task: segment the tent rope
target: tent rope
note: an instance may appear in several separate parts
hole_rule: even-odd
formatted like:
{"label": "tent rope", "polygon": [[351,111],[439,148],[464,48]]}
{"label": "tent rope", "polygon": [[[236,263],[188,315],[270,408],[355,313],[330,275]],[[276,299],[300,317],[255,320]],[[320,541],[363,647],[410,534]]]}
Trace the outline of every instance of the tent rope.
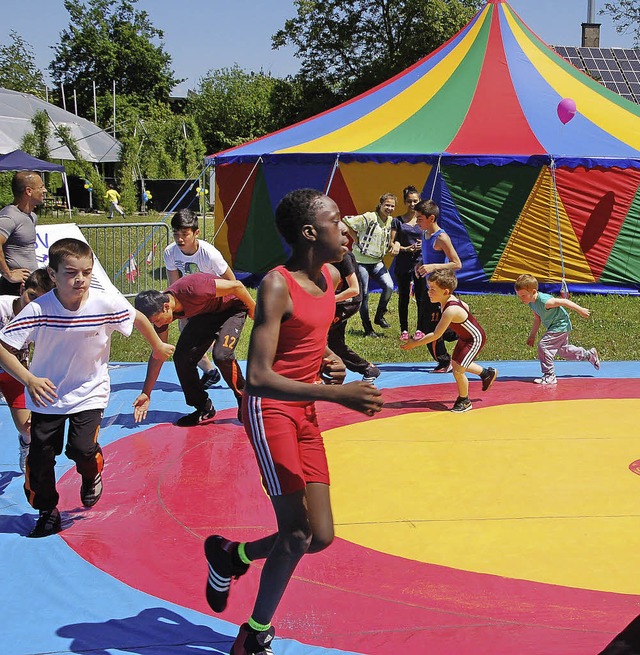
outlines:
{"label": "tent rope", "polygon": [[438,159],[436,166],[436,170],[435,174],[433,178],[433,183],[430,196],[430,199],[433,199],[433,195],[435,190],[437,180],[439,175],[441,175],[441,167],[442,153],[440,153]]}
{"label": "tent rope", "polygon": [[226,213],[220,225],[214,234],[214,241],[217,236],[229,217],[236,204],[257,167],[263,161],[261,156],[259,156],[248,176],[229,209]]}
{"label": "tent rope", "polygon": [[550,156],[550,162],[549,166],[551,175],[554,199],[556,222],[558,238],[561,269],[561,295],[566,298],[569,295],[565,272],[565,262],[563,252],[563,248],[561,232],[561,227],[559,210],[558,195],[556,180],[556,164],[553,156]]}
{"label": "tent rope", "polygon": [[324,193],[328,196],[336,172],[339,167],[339,163],[340,153],[337,153],[327,185]]}

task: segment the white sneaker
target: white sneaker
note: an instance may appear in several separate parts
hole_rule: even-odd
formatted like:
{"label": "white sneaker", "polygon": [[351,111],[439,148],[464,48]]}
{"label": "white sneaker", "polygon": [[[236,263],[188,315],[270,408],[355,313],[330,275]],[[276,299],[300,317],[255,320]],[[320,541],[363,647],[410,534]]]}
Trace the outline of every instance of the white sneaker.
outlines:
{"label": "white sneaker", "polygon": [[533,379],[535,384],[548,386],[557,384],[556,374],[547,374],[549,375],[544,375],[540,378]]}
{"label": "white sneaker", "polygon": [[596,370],[600,370],[600,359],[597,351],[595,348],[591,348],[588,352],[589,352],[589,356],[588,361],[593,365]]}
{"label": "white sneaker", "polygon": [[26,461],[29,451],[30,444],[26,444],[24,443],[21,435],[18,435],[19,443],[19,464],[21,472],[24,473],[26,472]]}

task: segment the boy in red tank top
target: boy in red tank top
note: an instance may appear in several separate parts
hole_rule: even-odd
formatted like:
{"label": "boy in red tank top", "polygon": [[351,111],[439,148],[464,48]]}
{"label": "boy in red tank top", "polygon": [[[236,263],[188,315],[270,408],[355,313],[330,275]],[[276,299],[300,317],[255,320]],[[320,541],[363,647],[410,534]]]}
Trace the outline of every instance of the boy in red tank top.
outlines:
{"label": "boy in red tank top", "polygon": [[[340,274],[327,263],[340,260],[347,251],[346,230],[335,202],[317,190],[303,189],[286,194],[276,209],[276,226],[292,249],[291,259],[265,276],[258,291],[255,319],[249,347],[245,393],[243,397],[243,418],[245,429],[254,449],[265,487],[268,492],[277,518],[278,532],[259,540],[240,544],[214,534],[205,541],[205,553],[209,566],[206,594],[209,606],[218,613],[226,607],[231,579],[243,575],[253,560],[265,559],[258,594],[251,617],[242,627],[232,649],[232,655],[269,655],[274,634],[271,620],[298,562],[305,553],[319,552],[332,543],[334,531],[329,492],[329,477],[324,447],[316,416],[314,400],[331,401],[371,416],[382,408],[381,393],[372,385],[361,381],[342,384],[346,373],[344,363],[327,348],[327,335],[335,310],[335,289]],[[319,373],[325,384],[316,384]]]}
{"label": "boy in red tank top", "polygon": [[431,273],[428,278],[428,294],[431,302],[441,304],[442,315],[433,332],[416,341],[403,342],[400,347],[404,350],[410,350],[422,344],[430,343],[440,338],[449,327],[458,335],[458,340],[451,357],[453,372],[458,388],[458,396],[451,410],[455,413],[463,413],[473,408],[468,395],[469,383],[465,373],[470,372],[481,377],[483,391],[488,390],[497,376],[498,370],[491,367],[484,368],[474,362],[486,341],[485,332],[471,313],[467,304],[453,295],[457,285],[457,279],[452,270],[440,269]]}

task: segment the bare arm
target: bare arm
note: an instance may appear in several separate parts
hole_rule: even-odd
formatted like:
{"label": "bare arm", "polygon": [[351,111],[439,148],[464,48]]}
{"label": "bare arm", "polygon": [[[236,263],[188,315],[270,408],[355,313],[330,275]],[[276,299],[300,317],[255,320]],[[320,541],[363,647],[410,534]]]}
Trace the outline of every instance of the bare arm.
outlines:
{"label": "bare arm", "polygon": [[545,308],[549,309],[557,307],[563,307],[574,311],[584,318],[588,318],[590,315],[590,310],[581,306],[574,302],[568,299],[564,298],[557,298],[553,297],[545,303]]}
{"label": "bare arm", "polygon": [[425,264],[416,267],[416,272],[420,277],[424,277],[436,270],[443,269],[447,269],[455,271],[462,269],[462,263],[449,237],[445,232],[437,238],[437,243],[442,247],[438,248],[443,251],[446,257],[449,261],[443,263]]}
{"label": "bare arm", "polygon": [[158,335],[153,326],[144,314],[136,309],[136,318],[134,322],[134,326],[151,346],[152,350],[152,357],[163,362],[173,354],[175,347],[162,340]]}
{"label": "bare arm", "polygon": [[181,276],[179,270],[171,270],[167,269],[167,275],[169,286],[176,282],[178,280],[179,280]]}
{"label": "bare arm", "polygon": [[349,286],[336,294],[336,302],[341,302],[358,295],[360,290],[357,276],[355,272],[348,275],[345,279],[345,281]]}
{"label": "bare arm", "polygon": [[532,328],[528,337],[527,341],[527,345],[532,346],[534,345],[536,336],[538,332],[541,323],[541,319],[539,315],[534,312],[534,318]]}
{"label": "bare arm", "polygon": [[236,280],[236,277],[231,267],[227,267],[227,268],[221,277],[227,280]]}
{"label": "bare arm", "polygon": [[255,314],[256,303],[255,302],[244,285],[237,279],[230,280],[222,278],[218,278],[216,281],[216,297],[224,297],[228,295],[235,295],[247,308],[249,317],[253,319]]}
{"label": "bare arm", "polygon": [[57,396],[55,392],[56,386],[47,378],[39,378],[32,374],[18,359],[9,349],[11,347],[1,342],[0,343],[0,366],[7,372],[24,385],[36,406],[44,407],[49,403],[53,402]]}
{"label": "bare arm", "polygon": [[[152,356],[149,359],[143,389],[139,396],[133,401],[134,413],[134,421],[138,422],[146,418],[150,403],[150,397],[162,367],[164,359],[157,359]],[[163,343],[166,344],[168,340],[168,328],[155,336]]]}
{"label": "bare arm", "polygon": [[[442,315],[434,331],[427,334],[422,338],[418,340],[412,340],[404,342],[400,346],[402,350],[410,350],[421,345],[436,341],[442,337],[449,326],[453,322],[462,322],[466,317],[466,313],[461,307],[448,307]],[[461,321],[454,321],[453,318],[459,318]]]}
{"label": "bare arm", "polygon": [[324,400],[338,403],[366,414],[372,415],[381,409],[382,403],[380,392],[371,385],[360,382],[355,382],[344,385],[329,385],[311,384],[289,379],[275,372],[273,366],[282,322],[292,312],[292,303],[286,283],[280,274],[272,272],[264,278],[259,290],[254,327],[250,339],[247,367],[247,383],[246,390],[248,394],[281,400],[304,401]]}
{"label": "bare arm", "polygon": [[13,269],[9,269],[5,257],[3,247],[7,240],[5,235],[0,233],[0,275],[12,283],[21,283],[26,280],[30,273],[28,269],[23,268]]}

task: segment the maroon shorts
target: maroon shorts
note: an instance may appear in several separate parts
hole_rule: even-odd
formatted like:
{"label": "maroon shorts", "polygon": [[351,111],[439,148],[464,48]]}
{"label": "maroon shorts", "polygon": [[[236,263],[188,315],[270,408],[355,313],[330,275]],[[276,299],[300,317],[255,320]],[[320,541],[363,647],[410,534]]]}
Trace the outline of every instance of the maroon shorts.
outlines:
{"label": "maroon shorts", "polygon": [[327,460],[322,436],[318,426],[314,402],[286,402],[252,396],[245,393],[242,401],[244,426],[254,450],[265,488],[269,496],[280,496],[296,492],[305,488],[308,483],[323,483],[328,485],[330,481]]}
{"label": "maroon shorts", "polygon": [[0,390],[5,398],[9,407],[16,409],[26,409],[25,387],[21,383],[8,373],[3,371],[0,375]]}
{"label": "maroon shorts", "polygon": [[486,343],[486,337],[483,335],[471,340],[464,340],[459,338],[457,343],[451,356],[452,360],[464,368],[468,368],[477,357],[480,351]]}

